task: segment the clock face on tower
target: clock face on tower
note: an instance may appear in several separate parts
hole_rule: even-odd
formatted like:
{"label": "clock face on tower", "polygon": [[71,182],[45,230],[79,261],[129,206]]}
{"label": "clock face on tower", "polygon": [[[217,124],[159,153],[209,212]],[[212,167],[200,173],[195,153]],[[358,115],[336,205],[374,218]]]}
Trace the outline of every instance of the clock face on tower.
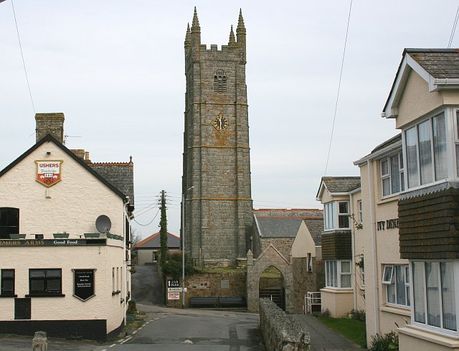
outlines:
{"label": "clock face on tower", "polygon": [[220,113],[213,121],[212,124],[215,129],[219,131],[221,131],[227,128],[228,126],[228,122],[226,118]]}

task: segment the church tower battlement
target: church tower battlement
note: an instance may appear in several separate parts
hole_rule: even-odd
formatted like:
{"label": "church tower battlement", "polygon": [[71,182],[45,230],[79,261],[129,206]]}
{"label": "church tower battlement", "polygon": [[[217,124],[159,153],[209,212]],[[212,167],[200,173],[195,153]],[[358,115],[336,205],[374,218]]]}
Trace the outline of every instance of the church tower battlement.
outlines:
{"label": "church tower battlement", "polygon": [[186,85],[182,193],[185,199],[184,227],[186,256],[192,259],[193,265],[235,265],[237,258],[246,257],[248,235],[252,225],[252,211],[248,111],[245,67],[246,63],[246,30],[241,10],[235,34],[231,26],[228,43],[218,50],[217,45],[211,45],[210,49],[201,43],[201,30],[197,13],[195,8],[191,27],[187,27],[184,44]]}

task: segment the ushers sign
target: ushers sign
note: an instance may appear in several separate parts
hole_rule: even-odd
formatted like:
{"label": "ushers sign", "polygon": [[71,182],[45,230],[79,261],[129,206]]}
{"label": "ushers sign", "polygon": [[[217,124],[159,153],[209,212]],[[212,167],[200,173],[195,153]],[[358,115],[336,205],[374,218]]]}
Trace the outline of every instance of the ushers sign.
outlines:
{"label": "ushers sign", "polygon": [[36,165],[36,181],[45,186],[50,187],[61,181],[61,166],[64,161],[58,160],[48,160],[44,161],[35,161]]}

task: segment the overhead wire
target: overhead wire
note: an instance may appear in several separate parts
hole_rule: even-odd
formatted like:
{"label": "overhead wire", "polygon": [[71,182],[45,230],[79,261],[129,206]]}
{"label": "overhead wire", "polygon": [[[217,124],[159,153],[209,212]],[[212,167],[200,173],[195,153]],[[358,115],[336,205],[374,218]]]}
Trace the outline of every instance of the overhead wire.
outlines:
{"label": "overhead wire", "polygon": [[23,67],[28,90],[34,114],[36,113],[36,111],[31,89],[29,79],[28,73],[24,56],[21,40],[16,14],[16,13],[13,0],[11,0],[11,4],[16,30],[18,40]]}
{"label": "overhead wire", "polygon": [[346,32],[344,42],[344,46],[342,55],[340,71],[338,85],[336,98],[335,102],[333,118],[329,144],[324,172],[325,176],[328,170],[329,161],[332,145],[333,138],[334,134],[335,124],[337,113],[340,95],[341,86],[344,67],[345,57],[347,45],[351,16],[353,0],[351,0],[350,3],[347,21]]}
{"label": "overhead wire", "polygon": [[453,22],[453,23],[447,47],[450,48],[452,48],[451,47],[454,37],[456,31],[457,25],[459,18],[459,5],[458,5],[454,21]]}
{"label": "overhead wire", "polygon": [[139,222],[135,219],[135,216],[133,220],[133,221],[139,225],[145,227],[146,227],[152,224],[153,222],[156,218],[160,211],[159,208],[155,215],[152,219],[151,221],[146,224],[143,224]]}

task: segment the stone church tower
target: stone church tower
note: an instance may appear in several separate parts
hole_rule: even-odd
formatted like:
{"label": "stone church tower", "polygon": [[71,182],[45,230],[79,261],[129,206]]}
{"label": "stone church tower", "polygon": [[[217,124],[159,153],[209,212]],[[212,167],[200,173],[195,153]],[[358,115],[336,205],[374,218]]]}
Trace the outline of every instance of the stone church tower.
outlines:
{"label": "stone church tower", "polygon": [[246,61],[246,31],[241,11],[235,36],[231,26],[228,45],[223,45],[219,50],[215,44],[208,49],[201,41],[199,20],[195,9],[191,29],[188,24],[185,40],[185,63],[186,85],[184,144],[183,163],[182,192],[185,199],[185,245],[187,258],[192,258],[193,265],[234,265],[237,258],[246,257],[248,233],[252,225],[252,207],[247,93],[245,69]]}

